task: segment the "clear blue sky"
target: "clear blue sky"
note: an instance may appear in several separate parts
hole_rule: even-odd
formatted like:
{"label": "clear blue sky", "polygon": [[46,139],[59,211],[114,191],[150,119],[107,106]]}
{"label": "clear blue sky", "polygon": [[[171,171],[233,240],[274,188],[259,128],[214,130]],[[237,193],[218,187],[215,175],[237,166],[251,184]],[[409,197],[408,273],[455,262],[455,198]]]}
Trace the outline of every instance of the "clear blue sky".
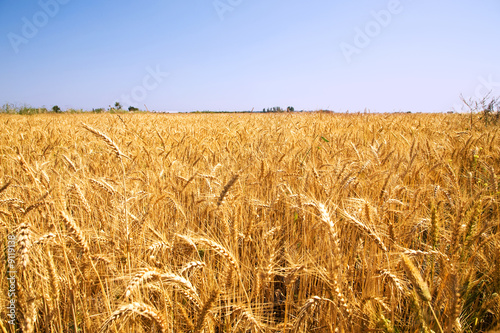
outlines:
{"label": "clear blue sky", "polygon": [[410,0],[308,1],[220,0],[104,1],[50,0],[34,1],[0,0],[0,103],[25,103],[35,106],[90,109],[112,105],[116,101],[152,110],[177,111],[206,110],[246,110],[277,106],[309,110],[362,111],[365,107],[375,112],[408,111],[446,111],[459,104],[459,95],[481,97],[489,90],[500,97],[500,1],[496,0]]}

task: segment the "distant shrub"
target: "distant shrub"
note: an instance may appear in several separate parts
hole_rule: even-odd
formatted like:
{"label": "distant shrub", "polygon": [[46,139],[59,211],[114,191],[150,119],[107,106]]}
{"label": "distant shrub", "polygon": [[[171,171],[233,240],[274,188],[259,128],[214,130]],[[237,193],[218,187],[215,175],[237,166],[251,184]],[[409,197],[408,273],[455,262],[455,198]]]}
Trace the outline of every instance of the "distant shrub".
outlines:
{"label": "distant shrub", "polygon": [[294,108],[289,106],[286,111],[280,107],[278,105],[277,107],[267,108],[268,109],[263,109],[263,112],[279,112],[290,111],[294,111]]}
{"label": "distant shrub", "polygon": [[500,118],[500,97],[493,97],[486,101],[487,102],[482,105],[481,119],[485,125],[491,125],[489,124],[497,125]]}
{"label": "distant shrub", "polygon": [[13,104],[5,103],[0,109],[0,113],[2,113],[13,114],[18,112],[18,108]]}
{"label": "distant shrub", "polygon": [[82,109],[76,109],[70,108],[65,112],[70,113],[81,113],[85,111]]}
{"label": "distant shrub", "polygon": [[462,95],[461,97],[463,104],[469,109],[470,115],[470,128],[472,128],[473,122],[473,113],[480,113],[480,119],[484,125],[497,125],[500,118],[500,96],[492,97],[490,93],[479,100],[470,98],[467,101]]}
{"label": "distant shrub", "polygon": [[22,115],[30,115],[46,113],[49,111],[45,108],[35,108],[28,105],[25,105],[19,109],[18,113]]}

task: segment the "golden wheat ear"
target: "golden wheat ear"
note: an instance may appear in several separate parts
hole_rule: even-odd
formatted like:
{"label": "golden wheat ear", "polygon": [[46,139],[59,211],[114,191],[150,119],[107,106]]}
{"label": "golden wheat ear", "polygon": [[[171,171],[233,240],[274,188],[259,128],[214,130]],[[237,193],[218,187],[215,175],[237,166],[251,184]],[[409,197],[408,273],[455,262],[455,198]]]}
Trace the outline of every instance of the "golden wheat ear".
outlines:
{"label": "golden wheat ear", "polygon": [[31,233],[29,227],[26,223],[21,223],[19,227],[18,239],[19,249],[20,256],[19,257],[20,265],[22,269],[26,269],[27,265],[28,265],[30,260],[29,253],[31,246]]}
{"label": "golden wheat ear", "polygon": [[315,312],[321,307],[322,303],[329,303],[335,306],[335,304],[332,300],[318,296],[313,296],[308,299],[300,309],[296,318],[293,324],[293,331],[298,332],[303,323],[307,321],[309,318],[313,317]]}
{"label": "golden wheat ear", "polygon": [[240,176],[237,174],[235,174],[226,184],[220,194],[217,203],[217,207],[219,207],[222,203],[223,202],[225,197],[229,190],[234,184],[238,178]]}
{"label": "golden wheat ear", "polygon": [[161,273],[156,271],[157,270],[153,270],[145,269],[147,270],[142,270],[135,275],[129,283],[126,289],[125,296],[125,298],[129,298],[134,291],[138,289],[141,285],[146,283],[159,277]]}
{"label": "golden wheat ear", "polygon": [[0,187],[0,193],[1,193],[5,190],[10,186],[12,181],[10,179],[9,181]]}
{"label": "golden wheat ear", "polygon": [[422,277],[419,271],[415,266],[411,260],[403,253],[401,256],[403,266],[412,284],[416,290],[418,295],[422,301],[430,302],[432,298],[427,284]]}
{"label": "golden wheat ear", "polygon": [[210,295],[210,297],[209,297],[200,311],[195,328],[194,332],[198,333],[202,331],[202,330],[205,325],[205,320],[215,302],[218,298],[220,293],[218,290],[214,290]]}
{"label": "golden wheat ear", "polygon": [[61,211],[60,216],[63,221],[63,222],[66,227],[68,234],[72,236],[77,244],[77,245],[81,247],[84,253],[84,254],[89,255],[90,253],[90,249],[86,240],[81,230],[75,222],[70,215],[63,211]]}
{"label": "golden wheat ear", "polygon": [[119,321],[121,321],[123,326],[125,321],[131,320],[135,320],[144,319],[148,320],[157,324],[161,332],[167,332],[168,324],[167,326],[167,321],[161,313],[154,308],[146,304],[137,302],[134,302],[129,304],[121,306],[115,311],[111,315],[102,325],[99,331],[99,333],[107,332],[111,328],[113,324],[118,324]]}
{"label": "golden wheat ear", "polygon": [[102,139],[106,144],[115,154],[118,158],[124,157],[128,159],[131,159],[127,155],[123,154],[114,141],[105,134],[97,130],[82,122],[81,125],[83,127],[90,132],[96,136]]}

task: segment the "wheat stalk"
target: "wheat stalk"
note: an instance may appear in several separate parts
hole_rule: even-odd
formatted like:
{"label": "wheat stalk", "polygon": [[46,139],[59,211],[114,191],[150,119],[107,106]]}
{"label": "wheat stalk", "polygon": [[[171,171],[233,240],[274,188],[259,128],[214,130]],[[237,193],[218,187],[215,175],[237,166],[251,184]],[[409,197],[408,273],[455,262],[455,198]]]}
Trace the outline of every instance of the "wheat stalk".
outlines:
{"label": "wheat stalk", "polygon": [[90,249],[87,242],[80,229],[76,224],[74,220],[65,212],[61,210],[60,215],[65,225],[69,235],[71,235],[79,246],[81,247],[84,252],[84,254],[89,255],[90,253]]}
{"label": "wheat stalk", "polygon": [[219,294],[219,290],[216,290],[211,293],[209,298],[206,301],[199,313],[197,321],[195,327],[194,332],[196,333],[201,332],[204,326],[206,317],[215,302],[218,298]]}
{"label": "wheat stalk", "polygon": [[126,289],[125,296],[125,298],[129,298],[134,291],[138,289],[140,285],[144,284],[154,279],[158,279],[161,275],[161,273],[155,270],[151,270],[148,269],[141,271],[136,274],[129,283]]}
{"label": "wheat stalk", "polygon": [[38,307],[37,303],[35,299],[31,299],[31,300],[26,303],[28,303],[26,307],[26,312],[24,315],[24,320],[22,323],[22,332],[25,333],[30,333],[34,332],[36,322],[38,318],[38,313],[37,315]]}
{"label": "wheat stalk", "polygon": [[237,174],[235,174],[226,184],[221,192],[217,201],[217,207],[219,207],[222,203],[225,197],[229,190],[234,184],[238,178],[240,176]]}
{"label": "wheat stalk", "polygon": [[0,187],[0,194],[4,191],[11,185],[12,181],[10,179],[9,181],[5,183],[5,184]]}
{"label": "wheat stalk", "polygon": [[156,323],[159,327],[162,332],[167,332],[168,326],[166,320],[160,312],[154,308],[146,304],[138,302],[134,302],[132,303],[120,306],[117,310],[113,312],[111,316],[103,323],[99,331],[101,333],[108,331],[112,325],[120,321],[125,322],[129,320],[133,317],[141,317],[149,320]]}
{"label": "wheat stalk", "polygon": [[55,240],[56,236],[56,235],[52,233],[49,233],[39,237],[33,244],[36,245],[42,245],[48,242],[51,242]]}
{"label": "wheat stalk", "polygon": [[233,271],[239,272],[238,271],[238,265],[235,258],[234,257],[228,250],[216,242],[205,238],[198,238],[200,239],[196,239],[196,243],[207,246],[208,247],[220,255],[225,258],[230,265]]}
{"label": "wheat stalk", "polygon": [[245,307],[236,305],[237,306],[232,306],[233,312],[233,314],[239,315],[238,321],[237,321],[234,326],[235,330],[238,325],[238,323],[242,320],[250,324],[246,326],[245,329],[249,329],[256,332],[261,332],[264,330],[263,325],[262,323],[258,321],[252,313],[250,309],[246,308]]}
{"label": "wheat stalk", "polygon": [[318,310],[322,303],[329,303],[335,305],[330,299],[325,298],[318,296],[313,296],[306,301],[300,309],[295,320],[293,324],[293,331],[298,332],[302,324],[314,315],[314,312]]}
{"label": "wheat stalk", "polygon": [[184,265],[179,272],[179,275],[183,275],[187,272],[191,270],[196,270],[194,269],[202,268],[206,266],[206,264],[205,262],[197,261],[192,261],[194,262],[190,262]]}
{"label": "wheat stalk", "polygon": [[360,221],[356,218],[344,211],[342,211],[342,214],[346,217],[349,222],[359,230],[367,234],[383,252],[388,252],[387,248],[379,236],[369,227]]}
{"label": "wheat stalk", "polygon": [[73,184],[72,187],[73,190],[76,194],[78,199],[81,203],[86,213],[90,215],[91,213],[91,208],[81,189],[77,184]]}
{"label": "wheat stalk", "polygon": [[115,195],[117,193],[115,189],[109,184],[103,180],[99,181],[95,179],[91,178],[90,177],[89,181],[96,186],[106,192],[111,195]]}
{"label": "wheat stalk", "polygon": [[96,136],[102,139],[106,144],[114,153],[117,157],[121,159],[123,157],[130,159],[129,157],[124,154],[123,154],[114,141],[110,139],[107,135],[97,130],[82,122],[81,125],[87,130]]}
{"label": "wheat stalk", "polygon": [[415,266],[411,260],[405,254],[401,254],[402,262],[404,268],[412,284],[416,290],[418,295],[423,301],[430,302],[432,298],[427,284],[423,279],[419,271]]}
{"label": "wheat stalk", "polygon": [[19,226],[18,238],[17,236],[19,247],[19,253],[20,265],[23,270],[26,268],[30,260],[29,253],[31,246],[31,236],[30,238],[31,233],[29,227],[26,223],[21,223]]}

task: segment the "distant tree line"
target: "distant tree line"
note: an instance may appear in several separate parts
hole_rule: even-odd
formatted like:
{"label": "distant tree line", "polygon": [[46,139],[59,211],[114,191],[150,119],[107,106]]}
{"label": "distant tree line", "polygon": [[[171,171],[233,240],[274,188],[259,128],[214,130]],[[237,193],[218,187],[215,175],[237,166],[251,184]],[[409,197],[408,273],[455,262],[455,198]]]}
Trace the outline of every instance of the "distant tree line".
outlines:
{"label": "distant tree line", "polygon": [[[128,112],[122,106],[119,102],[115,102],[114,107],[109,106],[107,110],[104,108],[96,108],[88,111],[81,109],[76,109],[70,108],[65,111],[62,110],[58,105],[54,105],[50,110],[45,107],[33,107],[27,104],[20,105],[16,105],[11,103],[6,103],[0,107],[0,113],[12,114],[29,115],[49,113],[77,113],[86,112],[101,113],[106,112],[115,113],[119,113]],[[129,112],[135,112],[140,111],[137,107],[129,106],[128,109]]]}
{"label": "distant tree line", "polygon": [[19,106],[12,104],[6,103],[0,107],[0,113],[15,114],[27,115],[47,113],[52,111],[44,107],[38,108],[32,107],[26,104],[24,104]]}
{"label": "distant tree line", "polygon": [[289,106],[285,109],[280,108],[282,107],[277,106],[277,107],[268,108],[264,108],[262,112],[291,112],[295,111],[293,106]]}

